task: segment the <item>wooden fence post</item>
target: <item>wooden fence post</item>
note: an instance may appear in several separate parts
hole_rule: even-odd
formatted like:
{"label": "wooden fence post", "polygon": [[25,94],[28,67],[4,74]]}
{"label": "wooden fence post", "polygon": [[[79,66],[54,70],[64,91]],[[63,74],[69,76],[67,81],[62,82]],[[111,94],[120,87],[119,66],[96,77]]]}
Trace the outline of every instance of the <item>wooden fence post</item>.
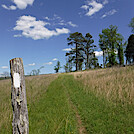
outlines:
{"label": "wooden fence post", "polygon": [[25,84],[24,71],[23,66],[23,62],[21,58],[17,58],[10,60],[10,65],[11,79],[12,83],[11,88],[11,97],[13,112],[13,120],[12,124],[13,130],[13,134],[29,134],[29,126],[28,115],[27,104],[26,95]]}

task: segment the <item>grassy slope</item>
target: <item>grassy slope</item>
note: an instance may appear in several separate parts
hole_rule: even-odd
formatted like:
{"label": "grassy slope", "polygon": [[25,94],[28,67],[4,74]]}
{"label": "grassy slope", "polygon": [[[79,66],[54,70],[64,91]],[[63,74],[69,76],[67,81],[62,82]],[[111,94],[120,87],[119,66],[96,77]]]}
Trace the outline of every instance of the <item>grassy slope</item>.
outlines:
{"label": "grassy slope", "polygon": [[64,86],[60,83],[62,83],[60,76],[59,78],[52,82],[49,87],[46,93],[32,106],[30,112],[29,110],[30,128],[30,134],[69,134],[73,133],[76,134],[77,132],[77,127],[75,115],[74,111],[72,109],[70,104],[69,103],[68,98],[64,89]]}
{"label": "grassy slope", "polygon": [[[61,75],[55,80],[56,76],[50,76],[30,77],[26,79],[27,93],[29,116],[30,134],[45,134],[43,133],[50,134],[69,134],[73,133],[76,134],[80,132],[78,128],[80,127],[77,119],[76,112],[80,115],[80,119],[78,119],[82,121],[83,126],[85,126],[87,133],[100,134],[134,134],[134,105],[131,103],[124,103],[127,105],[122,105],[122,101],[117,101],[115,106],[115,99],[108,99],[106,91],[102,94],[94,89],[92,85],[90,87],[84,83],[82,83],[86,80],[82,77],[87,75],[85,74],[77,74],[76,79],[71,75]],[[10,87],[10,80],[0,82],[0,107],[0,124],[0,134],[10,134],[11,132],[12,109],[10,103],[10,95],[9,91]],[[132,82],[132,78],[129,75],[132,73],[131,71],[127,73],[128,81]],[[94,73],[93,77],[98,81],[99,73],[97,78]],[[132,98],[127,101],[133,102]],[[102,75],[105,75],[104,71]],[[86,87],[83,85],[84,84],[86,85]]]}
{"label": "grassy slope", "polygon": [[80,82],[75,82],[77,81],[73,79],[73,76],[67,76],[61,81],[65,82],[66,86],[67,91],[68,90],[72,101],[77,108],[79,113],[86,128],[88,133],[99,134],[133,134],[134,132],[134,110],[134,106],[129,105],[122,107],[123,106],[119,104],[115,106],[114,104],[109,102],[105,99],[102,97],[96,97],[96,95],[92,92],[87,93],[84,89]]}
{"label": "grassy slope", "polygon": [[87,93],[93,91],[98,97],[100,96],[104,96],[105,99],[116,104],[118,103],[122,103],[122,105],[133,104],[134,106],[134,66],[128,66],[130,67],[115,68],[111,68],[86,71],[73,73],[74,76],[76,80],[81,81],[86,88],[85,89]]}
{"label": "grassy slope", "polygon": [[[9,80],[1,80],[0,83],[0,134],[11,134],[12,132],[12,115],[11,98],[11,81]],[[26,78],[26,85],[27,97],[28,107],[29,111],[30,109],[38,99],[42,97],[42,96],[46,91],[49,85],[53,80],[57,78],[57,75],[41,75],[43,76],[27,77]]]}

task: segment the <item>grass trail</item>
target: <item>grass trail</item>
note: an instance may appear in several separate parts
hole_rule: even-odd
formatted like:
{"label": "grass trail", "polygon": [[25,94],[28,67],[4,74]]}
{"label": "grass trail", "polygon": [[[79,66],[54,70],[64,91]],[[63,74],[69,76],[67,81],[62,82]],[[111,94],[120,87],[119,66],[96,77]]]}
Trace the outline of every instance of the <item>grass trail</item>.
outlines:
{"label": "grass trail", "polygon": [[[134,105],[120,105],[120,102],[116,105],[100,95],[100,96],[96,95],[94,91],[89,89],[90,87],[85,87],[81,82],[74,79],[73,75],[60,75],[58,78],[56,77],[52,79],[52,77],[32,77],[26,80],[27,90],[28,107],[29,113],[29,124],[30,134],[85,134],[83,133],[90,134],[134,134]],[[0,96],[4,95],[0,102],[2,106],[0,109],[1,114],[0,115],[0,134],[11,134],[11,128],[12,112],[10,101],[10,96],[9,92],[10,85],[9,81],[1,84]],[[87,92],[86,88],[91,92]]]}
{"label": "grass trail", "polygon": [[131,105],[123,106],[119,104],[115,105],[111,103],[101,96],[96,96],[92,91],[87,93],[84,87],[80,82],[75,80],[72,75],[60,75],[56,80],[51,83],[46,93],[34,106],[30,112],[30,133],[33,134],[35,133],[40,134],[56,134],[54,133],[61,134],[68,134],[72,133],[77,134],[77,133],[82,134],[82,133],[93,134],[133,134],[134,132],[134,107]]}
{"label": "grass trail", "polygon": [[61,80],[63,84],[66,88],[66,90],[68,90],[71,100],[77,109],[79,114],[81,117],[83,124],[84,125],[86,129],[88,134],[130,134],[134,134],[134,106],[132,105],[123,106],[119,104],[117,105],[116,106],[109,102],[101,96],[97,97],[96,96],[92,91],[87,93],[85,90],[85,89],[81,83],[75,80],[74,80],[73,76],[65,75],[67,76],[62,76],[62,80]]}
{"label": "grass trail", "polygon": [[30,134],[76,134],[78,133],[77,128],[77,123],[75,113],[70,104],[67,96],[66,91],[62,83],[62,78],[60,77],[59,76],[56,80],[51,83],[46,92],[42,97],[42,98],[35,102],[33,106],[29,109],[32,109],[29,111],[30,129]]}

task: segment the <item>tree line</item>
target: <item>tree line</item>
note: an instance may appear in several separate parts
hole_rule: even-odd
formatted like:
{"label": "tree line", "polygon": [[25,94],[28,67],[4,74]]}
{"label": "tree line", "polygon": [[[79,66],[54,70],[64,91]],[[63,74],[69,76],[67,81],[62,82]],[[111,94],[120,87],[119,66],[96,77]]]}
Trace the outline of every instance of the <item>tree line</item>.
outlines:
{"label": "tree line", "polygon": [[[89,33],[87,33],[84,37],[81,32],[80,34],[79,32],[71,33],[67,39],[68,45],[69,46],[71,46],[71,50],[70,51],[66,53],[66,63],[64,66],[65,72],[69,72],[73,71],[73,67],[75,67],[75,71],[78,71],[83,69],[88,70],[86,69],[97,68],[103,68],[117,66],[123,66],[125,61],[124,62],[124,57],[126,57],[126,65],[129,64],[134,64],[134,34],[131,34],[128,39],[128,41],[125,41],[123,37],[119,32],[118,34],[118,27],[116,26],[110,25],[109,28],[104,29],[103,28],[102,33],[99,34],[99,47],[103,54],[103,64],[99,65],[98,60],[98,59],[95,54],[95,49],[96,51],[97,47],[94,43],[94,40],[91,34]],[[132,18],[128,26],[132,28],[132,33],[134,33],[134,18]],[[58,60],[57,64],[54,69],[56,70],[56,74],[58,72],[61,67],[60,68],[60,63]]]}

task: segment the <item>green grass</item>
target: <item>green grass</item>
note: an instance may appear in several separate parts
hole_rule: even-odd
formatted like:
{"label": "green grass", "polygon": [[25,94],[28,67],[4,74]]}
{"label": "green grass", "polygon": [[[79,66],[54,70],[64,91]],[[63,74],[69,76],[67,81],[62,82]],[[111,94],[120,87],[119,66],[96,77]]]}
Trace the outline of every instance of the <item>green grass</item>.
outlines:
{"label": "green grass", "polygon": [[[122,101],[120,104],[119,102],[115,104],[112,100],[108,100],[104,95],[98,94],[96,96],[96,92],[89,86],[85,87],[79,80],[74,79],[73,75],[67,75],[65,74],[58,77],[54,75],[33,77],[26,78],[27,100],[28,104],[29,118],[29,126],[30,134],[79,134],[80,128],[76,114],[76,111],[80,115],[80,119],[88,134],[134,134],[134,105],[131,103],[126,105],[122,105]],[[12,113],[10,93],[10,80],[5,80],[0,82],[0,134],[12,134],[11,120],[12,122]]]}
{"label": "green grass", "polygon": [[68,93],[69,95],[71,100],[75,106],[87,131],[87,133],[98,134],[133,134],[134,132],[134,109],[133,105],[131,105],[123,106],[119,104],[115,105],[111,103],[101,96],[99,97],[97,96],[92,92],[89,93],[85,92],[84,86],[79,82],[75,80],[74,80],[73,76],[69,75],[62,75],[57,79],[51,83],[46,93],[39,101],[34,104],[32,109],[29,113],[30,123],[30,133],[32,134],[36,133],[43,134],[43,133],[52,134],[56,133],[59,134],[66,134],[73,133],[77,134],[78,133],[78,129],[76,117],[74,110],[69,102]]}
{"label": "green grass", "polygon": [[[11,97],[11,81],[9,80],[1,80],[0,83],[0,134],[11,134],[12,132],[12,114]],[[53,74],[51,75],[46,75],[36,76],[26,77],[26,91],[28,107],[28,110],[31,110],[31,107],[33,107],[34,103],[35,102],[40,99],[41,99],[43,94],[45,94],[46,90],[47,90],[49,85],[53,80],[57,78],[57,75],[53,75]]]}
{"label": "green grass", "polygon": [[65,86],[66,84],[66,90],[68,90],[72,101],[76,107],[80,115],[84,125],[86,128],[88,133],[97,134],[134,134],[134,107],[133,105],[129,105],[122,107],[123,106],[119,104],[115,106],[114,104],[107,101],[107,100],[100,96],[101,97],[96,97],[96,95],[92,92],[87,93],[83,87],[83,85],[79,82],[75,80],[74,80],[73,76],[63,76],[62,81]]}
{"label": "green grass", "polygon": [[76,134],[77,132],[77,126],[75,114],[70,105],[67,97],[66,92],[63,87],[62,82],[60,76],[59,78],[52,82],[48,88],[47,92],[37,101],[34,103],[30,109],[32,109],[29,111],[30,129],[30,134]]}

